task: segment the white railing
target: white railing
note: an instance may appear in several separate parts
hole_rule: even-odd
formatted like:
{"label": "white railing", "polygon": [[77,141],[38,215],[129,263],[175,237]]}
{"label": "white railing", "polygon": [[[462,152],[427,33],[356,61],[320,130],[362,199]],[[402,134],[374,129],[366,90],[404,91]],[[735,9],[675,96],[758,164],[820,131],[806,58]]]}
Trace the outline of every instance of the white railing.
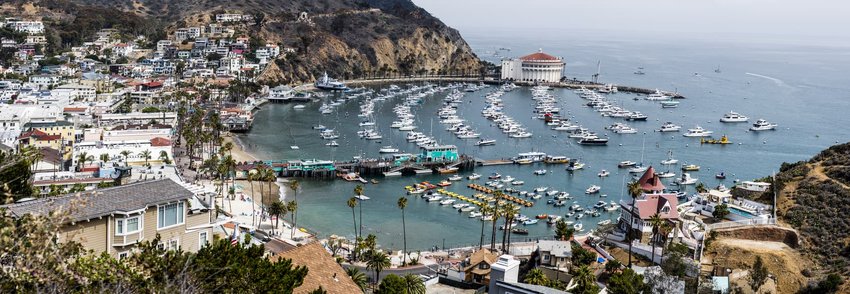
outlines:
{"label": "white railing", "polygon": [[751,219],[738,221],[729,221],[712,224],[705,225],[706,229],[706,233],[711,230],[728,228],[732,228],[748,226],[761,225],[775,225],[776,223],[775,219],[771,218],[755,218]]}

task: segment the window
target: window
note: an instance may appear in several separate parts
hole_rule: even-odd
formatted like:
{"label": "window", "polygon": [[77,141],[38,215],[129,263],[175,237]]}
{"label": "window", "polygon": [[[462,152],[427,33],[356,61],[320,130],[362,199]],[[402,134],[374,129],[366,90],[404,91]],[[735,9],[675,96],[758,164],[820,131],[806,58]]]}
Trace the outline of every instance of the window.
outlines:
{"label": "window", "polygon": [[164,205],[158,207],[158,221],[157,228],[160,229],[169,227],[184,223],[184,205],[183,201],[178,203],[175,203]]}
{"label": "window", "polygon": [[208,240],[208,233],[205,231],[203,231],[199,233],[199,248],[207,245],[209,241]]}
{"label": "window", "polygon": [[178,239],[171,239],[173,240],[169,240],[167,244],[167,249],[171,250],[175,250],[179,249],[179,244]]}
{"label": "window", "polygon": [[116,226],[115,231],[117,235],[125,235],[139,232],[141,229],[141,223],[140,216],[134,216],[136,217],[125,218],[116,220]]}
{"label": "window", "polygon": [[543,257],[543,261],[548,261],[550,259],[550,255],[546,254],[544,254]]}
{"label": "window", "polygon": [[129,252],[127,251],[123,252],[118,253],[118,259],[121,260],[127,258],[129,256]]}

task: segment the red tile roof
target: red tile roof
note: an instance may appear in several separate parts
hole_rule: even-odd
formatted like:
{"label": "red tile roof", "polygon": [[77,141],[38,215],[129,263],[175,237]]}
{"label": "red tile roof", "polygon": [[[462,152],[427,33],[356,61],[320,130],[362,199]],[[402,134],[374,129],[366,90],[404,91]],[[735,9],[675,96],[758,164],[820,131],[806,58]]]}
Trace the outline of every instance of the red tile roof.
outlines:
{"label": "red tile roof", "polygon": [[650,166],[637,182],[640,184],[642,190],[648,192],[659,192],[664,190],[665,188],[659,177],[655,173],[654,167]]}
{"label": "red tile roof", "polygon": [[63,110],[63,112],[83,112],[88,108],[82,107],[65,107]]}
{"label": "red tile roof", "polygon": [[[677,210],[678,202],[676,194],[645,194],[643,199],[636,200],[635,207],[640,218],[645,220],[648,219],[657,213],[663,219],[677,219],[679,215]],[[671,208],[666,212],[662,212],[662,210],[667,204]]]}
{"label": "red tile roof", "polygon": [[151,146],[159,147],[170,146],[171,146],[172,143],[171,140],[164,138],[160,137],[156,137],[152,139],[151,140]]}
{"label": "red tile roof", "polygon": [[537,61],[554,62],[558,62],[562,61],[558,58],[554,56],[545,53],[541,52],[539,52],[520,57],[520,60],[527,61]]}
{"label": "red tile roof", "polygon": [[161,87],[163,85],[162,82],[157,81],[153,81],[151,82],[150,82],[142,84],[143,86],[150,87]]}
{"label": "red tile roof", "polygon": [[49,134],[43,132],[36,129],[33,130],[25,132],[20,135],[19,139],[32,138],[33,138],[40,141],[61,140],[61,135],[47,135]]}

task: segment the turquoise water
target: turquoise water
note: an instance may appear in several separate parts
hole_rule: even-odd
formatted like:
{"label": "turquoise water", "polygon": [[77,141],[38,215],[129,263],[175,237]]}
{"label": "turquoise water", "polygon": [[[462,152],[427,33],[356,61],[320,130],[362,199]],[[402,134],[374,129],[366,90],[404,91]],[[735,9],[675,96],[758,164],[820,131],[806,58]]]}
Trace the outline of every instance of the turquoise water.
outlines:
{"label": "turquoise water", "polygon": [[[578,146],[564,134],[553,131],[531,115],[534,106],[529,89],[518,89],[503,96],[506,111],[535,134],[530,139],[510,139],[480,115],[485,92],[468,93],[458,111],[484,137],[499,140],[496,146],[476,147],[473,140],[459,140],[445,130],[435,113],[445,95],[434,95],[414,110],[419,131],[430,133],[444,143],[459,145],[460,152],[484,159],[510,158],[521,152],[538,151],[578,158],[587,164],[584,170],[570,174],[561,166],[497,166],[476,168],[476,172],[485,176],[495,171],[525,181],[524,191],[545,185],[572,194],[581,206],[591,206],[599,200],[618,201],[622,196],[626,171],[617,168],[616,163],[623,160],[641,161],[641,145],[645,137],[644,163],[654,165],[660,172],[668,169],[658,164],[670,149],[681,162],[702,165],[702,171],[691,174],[712,187],[722,183],[713,176],[721,171],[727,174],[726,186],[731,186],[733,179],[752,179],[772,174],[782,162],[804,160],[834,143],[847,141],[850,134],[846,127],[850,121],[850,84],[846,75],[850,70],[850,50],[840,47],[688,40],[648,40],[599,36],[573,36],[565,33],[537,38],[506,32],[489,32],[485,34],[465,33],[465,37],[482,57],[500,47],[511,47],[513,56],[536,51],[540,46],[551,54],[563,56],[567,63],[566,76],[587,79],[596,71],[597,59],[602,61],[602,82],[679,91],[687,97],[677,109],[662,109],[656,102],[631,100],[636,95],[624,93],[608,96],[627,108],[649,114],[648,122],[629,122],[640,134],[623,135],[609,134],[611,142],[605,147]],[[390,128],[389,123],[396,119],[391,109],[398,99],[376,104],[375,119],[384,138],[381,143],[358,139],[358,103],[350,101],[340,106],[334,115],[320,115],[317,103],[295,111],[292,105],[267,105],[257,113],[253,130],[239,139],[262,159],[323,159],[346,160],[356,155],[378,158],[380,145],[393,145],[407,152],[418,153],[418,147],[405,141],[403,133]],[[478,245],[481,223],[451,209],[415,197],[410,199],[406,214],[408,248],[425,249],[435,246]],[[355,185],[341,180],[302,180],[303,191],[299,195],[299,224],[326,236],[332,234],[353,237],[351,210],[345,204]],[[372,199],[363,204],[364,232],[376,234],[383,247],[401,249],[401,213],[395,201],[404,194],[403,186],[422,181],[438,182],[446,176],[428,175],[412,177],[381,178],[378,185],[367,184],[364,193]],[[554,90],[563,112],[595,132],[606,133],[603,127],[621,120],[601,116],[583,105],[585,101],[566,89]],[[718,135],[727,134],[734,145],[700,145],[697,139],[685,138],[679,133],[653,133],[664,121],[671,121],[688,128],[698,124]],[[717,120],[730,109],[748,116],[752,119],[764,118],[781,126],[775,132],[747,133],[748,124],[721,124]],[[318,123],[337,129],[341,136],[338,148],[326,147],[311,126]],[[543,213],[563,215],[569,210],[546,205],[543,197],[533,208],[523,208],[522,213],[531,216]],[[514,241],[552,235],[552,229],[544,223],[528,226],[529,236],[514,236]],[[585,217],[582,221],[587,232],[605,218],[616,219],[616,213],[604,213],[600,218]],[[593,184],[601,186],[606,198],[584,195],[584,189]],[[463,180],[447,189],[468,196],[473,195]],[[531,172],[543,168],[551,170],[546,176],[534,176]],[[613,173],[607,179],[595,176],[603,168]],[[638,76],[632,73],[640,66],[647,75]],[[298,145],[301,150],[290,150],[291,145]],[[713,72],[719,65],[722,73]]]}
{"label": "turquoise water", "polygon": [[747,218],[753,218],[756,216],[746,211],[741,210],[734,207],[730,207],[728,208],[730,212],[731,213]]}

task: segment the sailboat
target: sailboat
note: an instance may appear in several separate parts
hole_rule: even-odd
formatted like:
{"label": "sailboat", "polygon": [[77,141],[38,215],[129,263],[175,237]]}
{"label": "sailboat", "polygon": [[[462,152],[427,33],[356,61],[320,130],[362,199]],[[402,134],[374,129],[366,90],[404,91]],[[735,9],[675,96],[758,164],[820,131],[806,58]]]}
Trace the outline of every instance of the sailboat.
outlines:
{"label": "sailboat", "polygon": [[669,152],[668,150],[668,158],[664,160],[661,161],[661,164],[666,165],[674,165],[678,163],[678,159],[673,158],[673,153],[671,149]]}
{"label": "sailboat", "polygon": [[643,163],[645,151],[645,137],[644,135],[643,139],[641,155],[641,162],[636,165],[629,169],[628,168],[629,173],[640,173],[644,172],[649,168],[645,166],[644,167]]}

